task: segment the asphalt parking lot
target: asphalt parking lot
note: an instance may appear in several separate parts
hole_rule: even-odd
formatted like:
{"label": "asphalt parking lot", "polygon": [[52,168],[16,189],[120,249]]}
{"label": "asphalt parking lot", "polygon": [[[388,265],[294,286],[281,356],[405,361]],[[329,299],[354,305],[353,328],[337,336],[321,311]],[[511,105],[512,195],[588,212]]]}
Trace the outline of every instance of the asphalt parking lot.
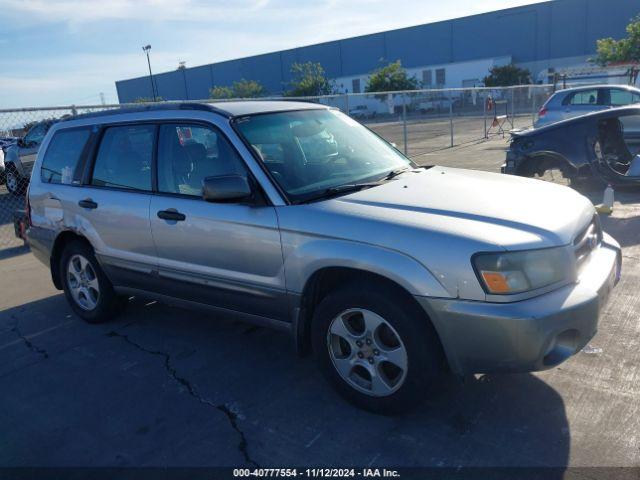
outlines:
{"label": "asphalt parking lot", "polygon": [[[311,358],[297,359],[288,335],[200,313],[134,299],[123,316],[110,323],[96,326],[86,324],[73,315],[62,294],[52,286],[48,270],[22,247],[0,250],[0,466],[283,466],[420,466],[449,467],[480,466],[628,467],[640,464],[640,192],[618,193],[614,215],[603,220],[604,226],[623,246],[623,277],[603,312],[598,333],[588,348],[555,369],[534,374],[474,376],[462,382],[450,378],[416,412],[396,417],[375,416],[347,405],[322,379]],[[496,170],[504,157],[505,140],[499,139],[420,156],[420,162]],[[610,471],[574,470],[572,478],[608,478]]]}

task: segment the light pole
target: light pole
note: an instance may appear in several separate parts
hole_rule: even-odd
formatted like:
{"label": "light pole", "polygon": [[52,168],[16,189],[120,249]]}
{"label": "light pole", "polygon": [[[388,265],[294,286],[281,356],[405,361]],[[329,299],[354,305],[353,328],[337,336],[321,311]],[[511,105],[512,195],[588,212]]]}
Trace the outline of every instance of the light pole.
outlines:
{"label": "light pole", "polygon": [[153,77],[150,63],[149,52],[151,48],[151,44],[144,46],[143,45],[142,50],[145,52],[147,59],[149,71],[150,80],[151,84],[151,88],[153,99],[154,103],[155,102],[157,97],[153,79]]}

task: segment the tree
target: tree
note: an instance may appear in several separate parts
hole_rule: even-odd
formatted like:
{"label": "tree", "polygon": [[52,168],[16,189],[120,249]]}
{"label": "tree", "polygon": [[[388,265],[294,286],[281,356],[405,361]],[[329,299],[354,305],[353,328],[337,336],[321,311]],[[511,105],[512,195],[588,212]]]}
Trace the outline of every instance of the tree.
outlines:
{"label": "tree", "polygon": [[210,89],[210,98],[217,99],[246,98],[255,98],[263,96],[267,93],[264,88],[258,81],[242,79],[238,81],[235,81],[231,87],[227,86],[215,86]]}
{"label": "tree", "polygon": [[234,98],[234,93],[232,88],[227,86],[215,86],[210,89],[209,93],[210,98],[215,99],[229,99]]}
{"label": "tree", "polygon": [[307,62],[305,63],[293,63],[291,69],[292,78],[290,82],[290,90],[286,92],[286,96],[310,96],[329,95],[335,92],[333,83],[326,78],[324,69],[320,63]]}
{"label": "tree", "polygon": [[592,61],[602,66],[606,66],[613,63],[623,63],[640,62],[640,15],[638,15],[626,26],[627,37],[619,40],[615,40],[609,37],[597,40],[597,56]]}
{"label": "tree", "polygon": [[484,86],[491,87],[508,86],[526,84],[531,83],[531,74],[529,70],[520,68],[512,64],[502,66],[494,66],[489,71],[489,75],[483,78]]}
{"label": "tree", "polygon": [[26,122],[23,126],[22,129],[25,133],[29,131],[33,126],[41,122],[39,121],[28,121],[30,122]]}
{"label": "tree", "polygon": [[419,87],[419,81],[414,77],[409,77],[406,71],[402,66],[400,60],[376,69],[370,76],[365,88],[365,92],[382,92],[391,91],[414,90]]}
{"label": "tree", "polygon": [[233,86],[233,90],[236,98],[255,98],[265,96],[266,93],[264,88],[258,81],[254,80],[249,80],[241,79],[240,81],[234,82]]}

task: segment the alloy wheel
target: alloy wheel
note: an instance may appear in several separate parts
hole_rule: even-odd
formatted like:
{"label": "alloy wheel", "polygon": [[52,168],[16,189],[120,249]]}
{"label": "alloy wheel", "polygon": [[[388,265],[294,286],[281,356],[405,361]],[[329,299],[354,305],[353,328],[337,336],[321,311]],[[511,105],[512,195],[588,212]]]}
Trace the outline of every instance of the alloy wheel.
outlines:
{"label": "alloy wheel", "polygon": [[343,311],[331,321],[327,334],[327,346],[332,363],[341,378],[354,388],[370,396],[380,397],[389,396],[401,387],[406,377],[408,365],[408,358],[405,346],[399,334],[383,317],[367,309],[354,308]]}
{"label": "alloy wheel", "polygon": [[85,310],[91,310],[95,309],[100,298],[100,288],[96,273],[91,264],[83,255],[75,254],[70,258],[67,268],[67,277],[69,289],[72,297],[78,306]]}

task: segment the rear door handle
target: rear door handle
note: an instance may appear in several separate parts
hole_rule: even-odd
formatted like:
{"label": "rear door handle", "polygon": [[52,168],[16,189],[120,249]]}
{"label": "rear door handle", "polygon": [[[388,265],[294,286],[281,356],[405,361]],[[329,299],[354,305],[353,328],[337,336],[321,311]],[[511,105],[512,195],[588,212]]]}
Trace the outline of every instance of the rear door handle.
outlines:
{"label": "rear door handle", "polygon": [[157,212],[158,218],[166,220],[177,221],[184,221],[186,218],[186,216],[174,209],[170,209],[166,210],[162,210]]}
{"label": "rear door handle", "polygon": [[79,200],[78,204],[80,207],[88,209],[95,209],[99,206],[98,205],[97,203],[90,199]]}

